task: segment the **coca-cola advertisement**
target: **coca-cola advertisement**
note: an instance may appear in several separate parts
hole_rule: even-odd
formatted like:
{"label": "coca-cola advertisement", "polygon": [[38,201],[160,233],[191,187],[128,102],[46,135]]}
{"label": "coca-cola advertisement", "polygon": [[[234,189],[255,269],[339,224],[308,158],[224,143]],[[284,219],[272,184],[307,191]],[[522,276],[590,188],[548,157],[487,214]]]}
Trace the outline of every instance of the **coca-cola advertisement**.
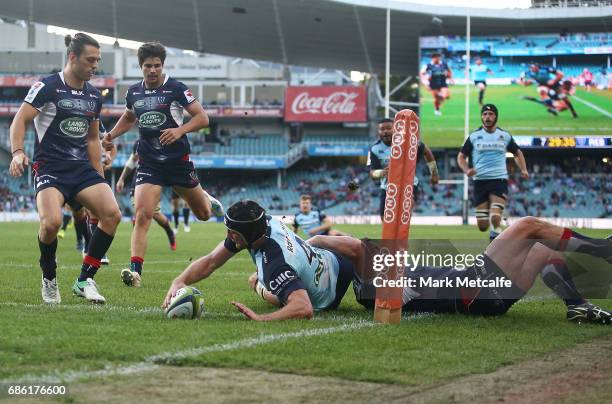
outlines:
{"label": "coca-cola advertisement", "polygon": [[285,121],[290,122],[365,122],[367,118],[367,109],[366,88],[359,86],[301,86],[297,87],[287,87],[285,95]]}

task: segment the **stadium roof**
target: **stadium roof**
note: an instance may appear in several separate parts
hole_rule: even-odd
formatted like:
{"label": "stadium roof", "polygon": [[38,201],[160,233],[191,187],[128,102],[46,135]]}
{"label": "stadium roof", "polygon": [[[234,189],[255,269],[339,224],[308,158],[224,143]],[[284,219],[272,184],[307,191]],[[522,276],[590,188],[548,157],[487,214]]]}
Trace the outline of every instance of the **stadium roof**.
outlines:
{"label": "stadium roof", "polygon": [[[418,36],[445,35],[461,35],[465,33],[467,8],[431,6],[393,1],[357,0],[133,0],[49,0],[41,1],[0,1],[0,15],[138,41],[158,40],[169,46],[217,54],[277,62],[288,64],[374,72],[384,72],[386,7],[391,8],[391,72],[397,74],[414,73],[418,68]],[[513,10],[470,9],[473,36],[520,34],[557,33],[563,30],[570,32],[608,32],[612,24],[612,6],[598,7],[552,8]]]}

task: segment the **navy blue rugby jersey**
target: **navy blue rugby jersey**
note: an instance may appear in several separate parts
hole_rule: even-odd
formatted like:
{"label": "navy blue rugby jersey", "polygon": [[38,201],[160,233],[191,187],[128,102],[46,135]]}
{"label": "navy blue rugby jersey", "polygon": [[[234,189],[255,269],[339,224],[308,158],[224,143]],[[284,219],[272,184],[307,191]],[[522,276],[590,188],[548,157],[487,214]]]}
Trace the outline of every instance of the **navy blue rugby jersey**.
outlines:
{"label": "navy blue rugby jersey", "polygon": [[74,89],[66,84],[62,72],[58,72],[33,84],[24,100],[40,112],[34,119],[36,138],[34,154],[34,161],[46,162],[63,161],[89,161],[87,150],[87,135],[92,122],[98,120],[102,105],[102,99],[100,91],[87,82],[82,89]]}
{"label": "navy blue rugby jersey", "polygon": [[425,70],[430,76],[430,82],[435,83],[446,83],[447,76],[447,72],[449,68],[446,62],[441,62],[438,64],[428,63]]}
{"label": "navy blue rugby jersey", "polygon": [[147,89],[143,81],[133,85],[128,90],[126,96],[126,108],[134,113],[138,119],[140,138],[138,150],[139,157],[142,161],[155,162],[181,159],[190,153],[190,145],[186,135],[170,145],[162,146],[159,141],[160,134],[166,129],[180,127],[183,123],[184,117],[183,112],[185,107],[196,101],[190,89],[182,83],[166,75],[164,82],[160,87],[153,89]]}

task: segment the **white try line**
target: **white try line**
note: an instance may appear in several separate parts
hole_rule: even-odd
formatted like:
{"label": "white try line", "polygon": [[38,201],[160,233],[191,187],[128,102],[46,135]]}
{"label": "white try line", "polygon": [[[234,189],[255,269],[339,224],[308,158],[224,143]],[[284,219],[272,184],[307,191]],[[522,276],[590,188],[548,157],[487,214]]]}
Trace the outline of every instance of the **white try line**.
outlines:
{"label": "white try line", "polygon": [[[35,304],[29,303],[7,302],[0,302],[0,307],[12,307],[41,310],[56,311],[74,311],[81,312],[86,311],[103,313],[106,312],[115,312],[131,314],[153,314],[163,316],[164,310],[158,306],[140,307],[111,305],[107,304],[103,305],[98,305],[82,303],[78,304],[67,304],[51,305],[43,303]],[[352,315],[348,316],[332,312],[322,312],[320,315],[315,313],[315,317],[310,321],[321,322],[327,321],[332,322],[355,322],[364,321],[364,318],[357,315]],[[245,316],[237,311],[231,312],[210,311],[206,307],[201,321],[206,321],[207,318],[236,318],[245,319]],[[410,318],[414,315],[406,314],[403,318]]]}
{"label": "white try line", "polygon": [[110,365],[103,369],[92,371],[71,370],[62,372],[53,372],[41,375],[27,375],[14,379],[8,379],[0,380],[0,384],[19,383],[68,383],[86,379],[149,372],[158,368],[160,364],[171,363],[172,361],[195,357],[206,354],[249,348],[274,342],[300,338],[305,338],[328,335],[340,332],[353,331],[374,326],[372,321],[362,321],[357,323],[345,324],[333,327],[309,329],[292,332],[273,334],[266,334],[256,337],[243,339],[228,343],[215,344],[181,351],[165,352],[147,357],[143,361],[121,366]]}
{"label": "white try line", "polygon": [[572,98],[578,101],[604,115],[609,118],[612,118],[612,113],[611,113],[600,107],[575,95]]}

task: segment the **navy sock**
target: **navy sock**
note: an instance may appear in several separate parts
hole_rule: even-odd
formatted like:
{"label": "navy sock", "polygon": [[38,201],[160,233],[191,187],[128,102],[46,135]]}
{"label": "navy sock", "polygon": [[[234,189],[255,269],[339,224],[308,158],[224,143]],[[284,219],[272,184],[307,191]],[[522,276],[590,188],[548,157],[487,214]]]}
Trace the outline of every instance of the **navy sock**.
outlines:
{"label": "navy sock", "polygon": [[51,280],[55,279],[56,275],[56,267],[57,269],[56,257],[57,243],[57,237],[54,241],[49,244],[45,244],[39,238],[38,241],[40,252],[40,258],[39,262],[43,273],[44,278]]}
{"label": "navy sock", "polygon": [[175,210],[171,213],[173,213],[174,224],[177,229],[179,225],[179,211],[177,210]]}
{"label": "navy sock", "polygon": [[130,270],[133,272],[137,272],[139,275],[142,274],[143,260],[144,262],[143,258],[135,256],[132,256],[131,259],[130,266]]}
{"label": "navy sock", "polygon": [[72,217],[72,216],[68,214],[64,214],[63,217],[62,230],[66,230],[67,227]]}
{"label": "navy sock", "polygon": [[77,240],[77,242],[85,238],[85,234],[87,231],[87,224],[86,219],[82,220],[77,220],[75,217],[74,223]]}
{"label": "navy sock", "polygon": [[110,246],[112,242],[114,237],[106,233],[98,227],[97,227],[91,238],[90,244],[88,250],[88,256],[100,260],[106,253]]}
{"label": "navy sock", "polygon": [[99,259],[96,259],[88,255],[87,254],[83,260],[81,272],[78,278],[78,282],[84,281],[88,278],[93,279],[97,272],[101,264]]}
{"label": "navy sock", "polygon": [[184,225],[187,226],[189,225],[190,209],[188,208],[183,208],[183,215]]}

